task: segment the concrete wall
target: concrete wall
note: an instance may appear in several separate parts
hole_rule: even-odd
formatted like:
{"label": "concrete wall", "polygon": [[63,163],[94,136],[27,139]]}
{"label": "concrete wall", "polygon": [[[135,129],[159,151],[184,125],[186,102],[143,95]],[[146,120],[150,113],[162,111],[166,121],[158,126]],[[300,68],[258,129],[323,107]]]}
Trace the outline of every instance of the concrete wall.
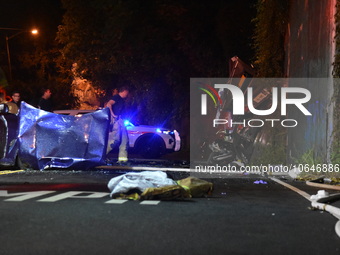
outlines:
{"label": "concrete wall", "polygon": [[301,81],[300,84],[311,91],[312,97],[307,107],[314,116],[308,117],[301,114],[294,107],[288,111],[288,117],[293,118],[298,120],[299,124],[296,128],[288,129],[288,158],[290,162],[299,157],[312,148],[318,157],[322,157],[325,162],[329,157],[329,149],[331,141],[332,128],[333,124],[333,106],[330,101],[333,94],[332,66],[335,46],[334,44],[335,26],[334,20],[336,0],[290,0],[290,16],[286,41],[286,76],[290,78],[292,77],[307,78],[327,78],[325,79],[314,79]]}

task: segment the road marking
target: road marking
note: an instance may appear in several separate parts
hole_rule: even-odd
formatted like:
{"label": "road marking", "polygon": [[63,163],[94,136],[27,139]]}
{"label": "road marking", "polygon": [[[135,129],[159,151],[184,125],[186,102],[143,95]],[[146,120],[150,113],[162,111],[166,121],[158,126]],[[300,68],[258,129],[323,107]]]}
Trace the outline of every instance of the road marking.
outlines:
{"label": "road marking", "polygon": [[293,186],[282,181],[278,179],[273,177],[268,177],[272,180],[286,187],[299,194],[308,200],[311,201],[311,199],[309,198],[312,196],[307,193]]}
{"label": "road marking", "polygon": [[8,193],[8,191],[6,190],[0,190],[0,197],[14,197],[4,200],[5,201],[14,201],[18,202],[27,200],[33,198],[34,198],[48,194],[55,193],[55,191],[40,191],[26,192],[12,193]]}
{"label": "road marking", "polygon": [[[54,202],[69,198],[78,198],[82,199],[93,198],[102,198],[109,195],[109,193],[105,192],[96,192],[78,191],[69,191],[64,193],[58,194],[54,196],[43,199],[38,200],[38,202]],[[82,196],[78,196],[82,194],[84,195]],[[85,196],[84,194],[89,194]]]}
{"label": "road marking", "polygon": [[[86,199],[92,199],[103,198],[110,195],[106,192],[100,192],[78,191],[69,191],[61,193],[56,194],[55,195],[56,191],[36,191],[18,192],[10,193],[6,190],[0,190],[0,197],[5,197],[6,199],[2,201],[20,202],[46,195],[53,195],[46,198],[36,200],[36,202],[57,202],[62,200],[71,198]],[[125,203],[130,200],[124,199],[112,199],[103,203],[110,204],[115,204],[119,205]],[[157,205],[162,201],[156,200],[146,200],[139,203],[141,205]]]}
{"label": "road marking", "polygon": [[111,204],[122,204],[128,201],[129,200],[123,199],[114,199],[110,200],[104,203]]}
{"label": "road marking", "polygon": [[2,170],[4,171],[0,171],[0,175],[9,174],[13,173],[22,172],[26,170],[13,170],[15,171],[11,170]]}
{"label": "road marking", "polygon": [[139,204],[144,205],[157,205],[162,201],[147,200],[149,201],[143,201]]}

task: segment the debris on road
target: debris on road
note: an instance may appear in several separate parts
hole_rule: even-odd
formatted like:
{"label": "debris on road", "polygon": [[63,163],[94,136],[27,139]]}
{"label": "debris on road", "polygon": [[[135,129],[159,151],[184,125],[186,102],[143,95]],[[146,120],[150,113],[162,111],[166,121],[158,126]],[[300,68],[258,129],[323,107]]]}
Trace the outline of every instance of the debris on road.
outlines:
{"label": "debris on road", "polygon": [[158,188],[147,188],[140,196],[140,200],[172,200],[177,199],[190,198],[190,192],[179,185],[168,185],[170,186],[166,186]]}
{"label": "debris on road", "polygon": [[340,237],[340,208],[339,208],[329,204],[331,203],[340,200],[340,193],[332,194],[330,196],[330,193],[324,190],[319,190],[316,195],[312,195],[310,198],[312,209],[318,209],[322,211],[326,211],[335,216],[338,220],[335,226],[335,230],[336,234]]}
{"label": "debris on road", "polygon": [[113,178],[108,182],[108,187],[111,192],[110,196],[114,198],[118,196],[123,193],[128,193],[132,190],[138,191],[138,192],[142,193],[148,188],[157,188],[172,185],[178,185],[175,181],[167,177],[166,173],[159,171],[143,171],[145,172],[135,173],[133,172],[124,174]]}
{"label": "debris on road", "polygon": [[261,180],[258,180],[254,181],[254,184],[269,184],[265,181]]}
{"label": "debris on road", "polygon": [[211,195],[212,193],[213,188],[213,184],[207,181],[203,180],[193,177],[190,177],[177,181],[178,184],[183,187],[189,191],[191,197],[195,198],[202,197],[207,195]]}
{"label": "debris on road", "polygon": [[176,182],[168,177],[166,173],[161,171],[145,171],[139,173],[131,172],[111,179],[108,184],[108,187],[111,192],[110,196],[113,198],[118,198],[137,200],[150,200],[154,199],[161,200],[170,200],[177,199],[203,197],[212,193],[213,185],[212,183],[192,177],[185,178]]}

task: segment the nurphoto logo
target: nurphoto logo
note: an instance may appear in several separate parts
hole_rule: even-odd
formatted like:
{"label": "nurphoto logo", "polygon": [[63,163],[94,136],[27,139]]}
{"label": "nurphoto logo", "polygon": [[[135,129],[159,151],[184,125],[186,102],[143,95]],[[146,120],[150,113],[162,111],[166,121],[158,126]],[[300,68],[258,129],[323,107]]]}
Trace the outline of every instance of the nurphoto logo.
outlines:
{"label": "nurphoto logo", "polygon": [[[306,116],[310,116],[312,115],[303,104],[307,103],[311,98],[311,94],[309,90],[305,88],[293,87],[272,87],[271,98],[271,105],[269,109],[256,109],[254,105],[253,87],[248,87],[245,94],[238,86],[230,84],[215,84],[213,89],[210,85],[206,85],[207,89],[200,87],[200,89],[206,93],[201,95],[201,115],[207,115],[207,95],[213,100],[215,107],[222,107],[224,102],[223,102],[219,93],[228,90],[232,96],[232,115],[245,115],[245,96],[247,99],[247,108],[250,113],[260,116],[267,116],[272,114],[278,109],[279,94],[278,92],[280,88],[280,107],[281,111],[280,112],[281,116],[287,116],[287,105],[293,105]],[[273,128],[276,122],[280,122],[283,127],[295,127],[299,123],[294,119],[249,119],[236,122],[231,119],[225,119],[215,118],[213,121],[213,127],[220,125],[224,125],[228,124],[232,126],[235,125],[240,125],[252,127],[262,127],[266,121],[270,123]],[[289,94],[299,95],[299,98],[288,98]],[[215,90],[219,88],[219,92]]]}

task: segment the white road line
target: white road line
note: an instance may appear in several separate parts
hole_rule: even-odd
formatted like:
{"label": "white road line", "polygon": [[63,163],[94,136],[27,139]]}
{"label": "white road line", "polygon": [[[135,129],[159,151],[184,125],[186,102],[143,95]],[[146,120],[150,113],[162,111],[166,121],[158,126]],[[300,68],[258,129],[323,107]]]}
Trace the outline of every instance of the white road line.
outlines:
{"label": "white road line", "polygon": [[157,205],[162,201],[147,200],[149,201],[143,201],[139,204],[142,205]]}
{"label": "white road line", "polygon": [[310,198],[312,196],[307,193],[293,186],[282,181],[278,179],[273,177],[268,177],[272,180],[288,188],[302,196],[308,200],[311,201]]}
{"label": "white road line", "polygon": [[[128,201],[129,200],[117,199],[114,199],[110,200],[104,203],[109,204],[122,204]],[[140,205],[158,205],[161,201],[150,200],[147,200],[140,202]]]}
{"label": "white road line", "polygon": [[112,199],[104,203],[111,204],[122,204],[128,201],[129,200],[123,199]]}
{"label": "white road line", "polygon": [[[39,200],[37,201],[40,202],[56,202],[64,199],[71,198],[85,199],[90,198],[101,198],[109,195],[109,193],[105,192],[96,192],[78,191],[67,191],[67,192],[55,195],[55,196],[50,197]],[[81,194],[89,194],[85,196],[77,196]]]}

